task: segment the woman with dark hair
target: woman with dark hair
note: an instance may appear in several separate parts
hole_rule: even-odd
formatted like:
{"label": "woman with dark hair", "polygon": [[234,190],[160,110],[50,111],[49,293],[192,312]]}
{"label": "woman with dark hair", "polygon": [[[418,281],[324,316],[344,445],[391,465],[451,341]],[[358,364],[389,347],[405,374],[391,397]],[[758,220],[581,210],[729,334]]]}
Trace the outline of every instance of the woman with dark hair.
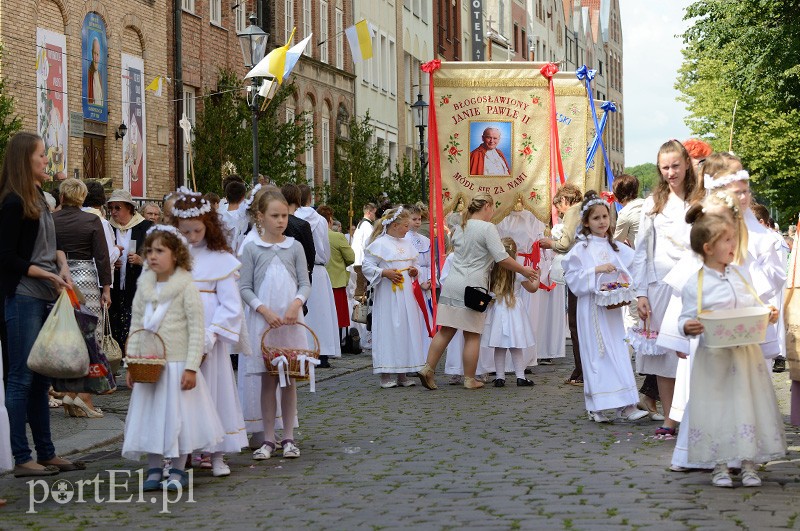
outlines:
{"label": "woman with dark hair", "polygon": [[123,348],[127,339],[130,326],[132,304],[138,278],[142,271],[143,257],[141,252],[147,231],[153,224],[136,211],[136,206],[129,192],[121,189],[113,191],[107,203],[112,217],[110,223],[114,230],[115,244],[121,254],[114,266],[116,271],[111,292],[111,304],[109,310],[112,334]]}
{"label": "woman with dark hair", "polygon": [[468,389],[479,389],[484,385],[475,379],[479,353],[481,336],[487,314],[467,307],[465,301],[465,290],[467,286],[489,288],[489,274],[495,263],[535,281],[538,285],[538,272],[530,267],[525,267],[509,256],[491,219],[494,214],[494,200],[490,194],[482,192],[473,197],[463,215],[462,225],[456,227],[452,237],[454,252],[452,267],[446,280],[443,284],[437,308],[437,324],[441,326],[430,345],[425,365],[418,373],[422,385],[428,389],[437,389],[434,372],[445,349],[458,331],[463,331],[464,339],[463,355],[464,387]]}
{"label": "woman with dark hair", "polygon": [[109,269],[113,280],[114,270],[114,265],[120,257],[120,250],[115,244],[115,239],[113,231],[110,224],[106,218],[104,209],[106,204],[106,196],[105,191],[101,183],[97,181],[86,181],[87,195],[83,202],[83,211],[94,214],[99,218],[103,227],[105,237],[109,255]]}
{"label": "woman with dark hair", "polygon": [[[27,368],[28,355],[49,313],[49,305],[56,300],[61,290],[71,286],[72,281],[65,254],[57,249],[54,222],[43,196],[42,184],[49,179],[46,169],[48,161],[43,140],[37,134],[19,133],[9,140],[0,178],[0,283],[5,301],[5,320],[8,336],[8,350],[9,368],[6,393],[6,407],[8,411],[16,477],[53,475],[60,472],[83,469],[85,465],[57,457],[51,436],[48,392],[50,379]],[[30,426],[38,459],[33,461],[26,433],[26,424]]]}

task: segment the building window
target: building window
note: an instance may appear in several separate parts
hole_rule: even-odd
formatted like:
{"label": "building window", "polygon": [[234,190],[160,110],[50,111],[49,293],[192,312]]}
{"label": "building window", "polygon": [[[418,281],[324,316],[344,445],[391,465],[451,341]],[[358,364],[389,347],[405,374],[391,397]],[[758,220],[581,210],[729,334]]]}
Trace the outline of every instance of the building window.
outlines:
{"label": "building window", "polygon": [[320,41],[323,43],[319,46],[320,54],[320,60],[325,63],[329,63],[329,56],[328,49],[329,51],[328,40],[328,2],[325,0],[321,0],[320,5]]}
{"label": "building window", "polygon": [[287,105],[286,110],[286,123],[290,123],[294,121],[295,119],[295,110],[293,106],[291,106]]}
{"label": "building window", "polygon": [[294,18],[294,0],[284,0],[285,27],[284,25],[285,31],[284,42],[288,41],[288,40],[295,25]]}
{"label": "building window", "polygon": [[519,27],[517,23],[514,23],[513,28],[513,49],[516,54],[520,51],[519,42]]}
{"label": "building window", "polygon": [[329,185],[331,180],[330,175],[331,175],[330,152],[330,118],[327,116],[328,112],[326,106],[325,117],[323,115],[321,132],[322,158],[322,175],[323,183]]}
{"label": "building window", "polygon": [[344,42],[343,11],[337,8],[335,15],[336,19],[335,23],[336,27],[336,67],[340,69],[344,69]]}
{"label": "building window", "polygon": [[382,91],[388,91],[389,87],[389,78],[390,74],[389,61],[389,47],[387,43],[387,38],[385,35],[381,35],[381,43],[382,59],[381,86]]}
{"label": "building window", "polygon": [[422,22],[427,24],[428,20],[427,19],[427,0],[421,0],[420,14]]}
{"label": "building window", "polygon": [[222,0],[209,0],[210,16],[210,20],[211,24],[220,25],[220,27],[222,23],[221,4]]}
{"label": "building window", "polygon": [[381,52],[381,36],[376,32],[373,38],[373,57],[370,61],[372,65],[371,81],[374,88],[379,88],[381,75],[381,61],[382,57]]}
{"label": "building window", "polygon": [[[312,4],[311,0],[303,0],[303,35],[306,36],[311,35],[313,30],[312,23]],[[312,51],[311,51],[313,47],[307,46],[303,53],[309,56],[312,56]],[[289,28],[286,29],[290,32]],[[288,35],[287,38],[288,41]]]}
{"label": "building window", "polygon": [[190,172],[189,145],[192,141],[194,137],[194,129],[196,122],[196,88],[185,85],[183,87],[183,102],[184,114],[192,125],[192,133],[188,138],[184,137],[183,176],[183,183],[188,183]]}
{"label": "building window", "polygon": [[506,33],[505,28],[505,14],[506,8],[504,0],[499,0],[499,32],[501,36],[505,37]]}
{"label": "building window", "polygon": [[235,10],[235,16],[236,32],[239,33],[243,32],[247,25],[248,24],[244,1],[241,1],[237,6]]}
{"label": "building window", "polygon": [[527,39],[526,32],[523,28],[521,31],[521,36],[520,41],[522,48],[522,55],[523,59],[528,60],[528,43]]}
{"label": "building window", "polygon": [[411,70],[412,58],[409,53],[404,53],[404,83],[405,101],[407,104],[411,104],[412,99],[412,92],[413,88],[412,83],[412,75]]}
{"label": "building window", "polygon": [[194,13],[195,9],[195,0],[182,0],[182,9],[185,11],[189,12]]}
{"label": "building window", "polygon": [[395,42],[390,39],[389,42],[388,52],[389,54],[388,62],[389,68],[389,91],[392,96],[396,95],[397,91],[397,74],[396,53],[396,49]]}

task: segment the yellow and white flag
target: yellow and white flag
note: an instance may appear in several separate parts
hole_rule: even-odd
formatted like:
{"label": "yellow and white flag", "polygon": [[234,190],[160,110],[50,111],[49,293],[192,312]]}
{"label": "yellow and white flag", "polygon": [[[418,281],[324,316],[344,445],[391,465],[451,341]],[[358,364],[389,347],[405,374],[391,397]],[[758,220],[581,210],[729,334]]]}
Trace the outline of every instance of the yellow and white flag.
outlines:
{"label": "yellow and white flag", "polygon": [[345,29],[345,32],[354,62],[360,62],[372,58],[373,54],[372,45],[372,37],[373,31],[366,19],[358,22],[354,25]]}
{"label": "yellow and white flag", "polygon": [[163,76],[156,76],[152,81],[145,89],[145,90],[154,92],[156,96],[161,96],[163,88]]}

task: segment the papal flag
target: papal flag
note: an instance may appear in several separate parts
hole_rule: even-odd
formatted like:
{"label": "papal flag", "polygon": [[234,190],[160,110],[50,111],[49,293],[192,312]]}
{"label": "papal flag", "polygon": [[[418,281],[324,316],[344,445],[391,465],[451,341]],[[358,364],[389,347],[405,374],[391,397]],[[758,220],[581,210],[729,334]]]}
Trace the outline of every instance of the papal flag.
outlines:
{"label": "papal flag", "polygon": [[161,96],[163,88],[163,76],[156,76],[146,88],[145,86],[145,90],[154,92],[156,96]]}
{"label": "papal flag", "polygon": [[358,22],[354,25],[345,29],[345,32],[354,62],[360,62],[372,58],[373,54],[372,45],[372,37],[373,31],[366,19]]}

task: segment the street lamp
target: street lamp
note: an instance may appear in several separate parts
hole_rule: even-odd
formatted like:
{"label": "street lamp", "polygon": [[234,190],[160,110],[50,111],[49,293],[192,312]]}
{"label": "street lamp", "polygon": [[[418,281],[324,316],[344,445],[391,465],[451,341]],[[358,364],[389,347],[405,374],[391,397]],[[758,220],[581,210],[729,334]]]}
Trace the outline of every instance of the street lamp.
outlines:
{"label": "street lamp", "polygon": [[[245,67],[250,70],[264,58],[269,35],[256,24],[257,20],[256,15],[251,13],[249,17],[250,24],[242,32],[237,34],[242,51]],[[252,77],[251,86],[247,87],[247,102],[252,114],[253,168],[253,185],[257,185],[259,172],[258,120],[258,78]]]}
{"label": "street lamp", "polygon": [[426,170],[426,157],[424,141],[425,130],[427,127],[427,117],[428,104],[423,99],[421,92],[419,92],[417,101],[410,106],[413,112],[415,126],[419,132],[419,151],[420,165],[421,197],[423,204],[425,201],[425,191],[426,187],[425,182],[426,178],[425,174]]}

